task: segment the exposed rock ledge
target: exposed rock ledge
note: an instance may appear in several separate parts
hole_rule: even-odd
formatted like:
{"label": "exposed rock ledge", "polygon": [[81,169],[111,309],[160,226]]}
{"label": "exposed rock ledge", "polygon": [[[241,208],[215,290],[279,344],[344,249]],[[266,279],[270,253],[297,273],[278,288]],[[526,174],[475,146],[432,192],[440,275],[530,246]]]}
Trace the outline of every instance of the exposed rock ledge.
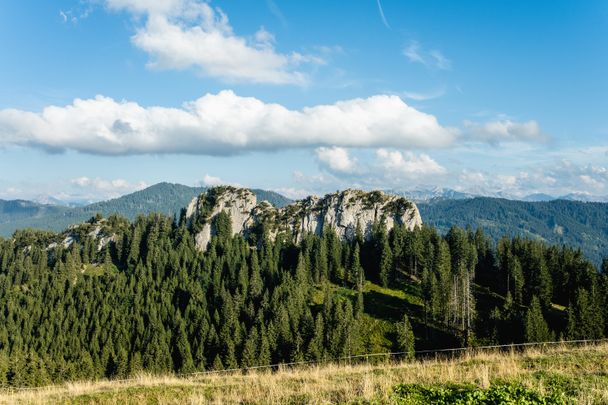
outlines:
{"label": "exposed rock ledge", "polygon": [[366,239],[371,236],[373,224],[377,221],[384,221],[388,231],[398,224],[404,225],[410,230],[421,225],[422,220],[415,204],[402,197],[388,195],[379,191],[367,192],[349,189],[321,197],[311,196],[279,209],[274,207],[266,201],[258,203],[255,194],[247,189],[222,186],[213,188],[193,199],[186,209],[186,217],[190,225],[196,232],[196,245],[199,250],[205,250],[214,232],[213,218],[223,210],[231,217],[232,233],[246,236],[263,226],[270,232],[271,237],[275,237],[278,233],[285,233],[298,241],[308,233],[321,234],[326,227],[333,228],[340,238],[351,240],[355,237],[358,225]]}

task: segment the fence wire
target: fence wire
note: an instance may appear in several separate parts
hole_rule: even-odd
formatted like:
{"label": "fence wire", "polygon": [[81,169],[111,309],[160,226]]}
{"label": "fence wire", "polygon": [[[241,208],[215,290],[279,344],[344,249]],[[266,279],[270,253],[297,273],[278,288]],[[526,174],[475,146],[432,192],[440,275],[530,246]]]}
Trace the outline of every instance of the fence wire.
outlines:
{"label": "fence wire", "polygon": [[[372,353],[326,358],[318,360],[287,362],[264,365],[216,370],[209,370],[187,373],[173,373],[166,376],[186,379],[199,376],[223,374],[246,374],[247,372],[266,369],[274,371],[307,366],[313,366],[331,364],[343,364],[354,360],[359,361],[363,360],[367,362],[371,359],[383,357],[387,360],[401,360],[406,359],[413,353],[405,351],[394,352]],[[437,358],[448,353],[453,357],[458,354],[496,350],[500,351],[519,350],[531,347],[542,347],[558,345],[593,345],[608,342],[608,337],[603,339],[581,340],[555,341],[520,343],[497,345],[419,350],[413,351],[414,357],[422,361],[433,358]],[[70,382],[66,382],[58,384],[36,387],[17,387],[4,385],[0,386],[0,393],[15,393],[25,391],[41,391],[61,387]],[[131,378],[99,380],[115,383],[126,383],[140,381],[136,376]]]}

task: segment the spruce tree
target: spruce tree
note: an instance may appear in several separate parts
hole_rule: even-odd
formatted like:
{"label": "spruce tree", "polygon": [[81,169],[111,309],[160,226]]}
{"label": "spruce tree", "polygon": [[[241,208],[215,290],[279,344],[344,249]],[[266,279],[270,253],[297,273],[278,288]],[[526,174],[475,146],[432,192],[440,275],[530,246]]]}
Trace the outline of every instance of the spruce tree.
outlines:
{"label": "spruce tree", "polygon": [[392,251],[389,244],[388,238],[384,232],[384,236],[382,239],[382,244],[380,252],[379,263],[380,270],[379,274],[381,283],[383,287],[387,287],[391,281],[392,272],[393,264],[393,258]]}
{"label": "spruce tree", "polygon": [[404,314],[402,319],[398,322],[396,326],[397,338],[398,347],[399,351],[404,353],[404,357],[409,360],[413,359],[415,354],[415,339],[412,327],[407,314]]}
{"label": "spruce tree", "polygon": [[543,316],[542,309],[539,299],[533,295],[529,309],[527,310],[524,324],[525,328],[525,332],[524,335],[527,342],[546,342],[554,340],[554,335],[550,330]]}

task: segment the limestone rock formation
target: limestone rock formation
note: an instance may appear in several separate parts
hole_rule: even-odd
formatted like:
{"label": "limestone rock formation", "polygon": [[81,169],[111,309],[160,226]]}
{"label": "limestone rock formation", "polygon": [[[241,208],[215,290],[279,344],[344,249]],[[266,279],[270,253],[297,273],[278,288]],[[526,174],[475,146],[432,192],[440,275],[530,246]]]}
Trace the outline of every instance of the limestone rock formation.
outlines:
{"label": "limestone rock formation", "polygon": [[258,203],[255,195],[247,189],[222,186],[211,189],[192,200],[186,211],[186,217],[190,226],[196,233],[196,244],[198,249],[205,250],[214,232],[213,220],[222,210],[230,215],[233,235],[240,234],[246,237],[264,227],[273,239],[278,233],[284,233],[299,242],[305,234],[312,233],[319,235],[328,227],[334,229],[340,238],[351,240],[355,237],[358,226],[366,239],[370,237],[374,223],[383,221],[388,231],[398,224],[403,225],[410,229],[420,226],[422,221],[416,205],[402,197],[388,195],[379,191],[367,192],[350,189],[320,197],[311,196],[279,209],[264,201]]}

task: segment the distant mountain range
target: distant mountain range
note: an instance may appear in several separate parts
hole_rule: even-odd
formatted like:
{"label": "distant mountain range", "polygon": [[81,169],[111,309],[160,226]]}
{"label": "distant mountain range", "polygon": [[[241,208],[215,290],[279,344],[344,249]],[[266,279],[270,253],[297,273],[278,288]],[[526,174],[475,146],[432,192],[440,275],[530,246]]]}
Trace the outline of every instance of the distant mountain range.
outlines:
{"label": "distant mountain range", "polygon": [[[160,213],[167,215],[179,215],[180,210],[186,206],[196,196],[205,191],[206,187],[191,187],[178,184],[160,183],[144,189],[115,199],[98,202],[78,207],[69,207],[58,205],[43,204],[22,200],[0,201],[0,236],[10,236],[16,229],[29,228],[34,228],[60,231],[75,223],[86,221],[97,213],[107,216],[116,213],[126,217],[132,220],[141,214]],[[291,200],[277,193],[270,191],[254,189],[253,191],[259,200],[266,200],[278,207],[288,204]]]}
{"label": "distant mountain range", "polygon": [[459,200],[480,197],[498,198],[516,201],[539,202],[561,200],[591,202],[608,202],[608,196],[600,196],[581,193],[574,193],[558,196],[554,196],[543,193],[533,193],[520,198],[516,198],[509,194],[504,192],[489,193],[485,192],[481,193],[463,192],[448,188],[434,187],[421,187],[408,190],[386,190],[386,192],[408,198],[415,202],[424,202],[440,200]]}
{"label": "distant mountain range", "polygon": [[[608,203],[570,201],[579,195],[571,195],[559,200],[544,194],[533,194],[527,197],[527,201],[519,201],[490,197],[480,197],[448,189],[435,188],[410,191],[388,191],[393,194],[407,197],[417,203],[424,223],[437,227],[440,231],[445,232],[453,225],[464,227],[481,228],[496,241],[503,235],[514,236],[518,235],[542,240],[552,244],[563,244],[581,249],[590,260],[599,265],[603,257],[608,257]],[[69,225],[82,222],[99,213],[105,216],[116,213],[131,219],[154,212],[174,216],[197,195],[205,191],[205,187],[192,187],[176,184],[160,183],[143,190],[114,199],[76,207],[45,204],[22,200],[0,201],[0,236],[9,237],[16,229],[35,228],[59,231],[66,229]],[[253,190],[259,200],[266,200],[278,207],[283,207],[293,201],[273,191]]]}
{"label": "distant mountain range", "polygon": [[503,235],[528,237],[542,240],[550,244],[562,244],[581,249],[590,260],[599,265],[604,257],[608,257],[608,203],[561,200],[545,201],[516,201],[504,199],[484,197],[455,200],[434,200],[417,204],[424,223],[437,227],[440,231],[445,232],[452,226],[469,227],[473,229],[481,228],[496,241]]}

